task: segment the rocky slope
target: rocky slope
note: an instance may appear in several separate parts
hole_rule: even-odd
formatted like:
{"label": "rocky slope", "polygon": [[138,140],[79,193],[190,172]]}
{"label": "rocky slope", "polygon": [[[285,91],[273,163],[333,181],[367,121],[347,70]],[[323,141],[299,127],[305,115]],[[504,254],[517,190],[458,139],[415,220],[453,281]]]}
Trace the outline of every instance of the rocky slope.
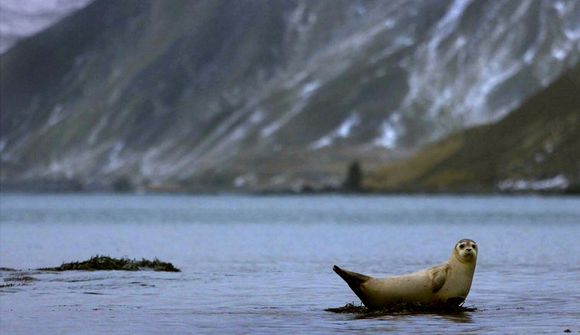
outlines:
{"label": "rocky slope", "polygon": [[493,191],[579,191],[580,184],[580,64],[546,88],[531,97],[520,107],[503,119],[495,123],[477,127],[456,133],[443,140],[428,146],[411,159],[377,169],[367,181],[367,186],[379,191],[425,191],[429,192],[452,191],[488,192]]}
{"label": "rocky slope", "polygon": [[38,181],[70,180],[84,188],[108,184],[125,175],[134,183],[161,187],[170,184],[217,188],[268,188],[339,183],[349,162],[358,158],[366,168],[408,155],[421,145],[461,128],[497,120],[519,105],[523,99],[553,80],[562,69],[580,60],[580,2],[570,1],[346,1],[325,0],[265,1],[250,0],[164,1],[112,1],[98,0],[54,26],[24,41],[0,56],[0,152],[2,163],[1,179],[3,184],[34,183]]}

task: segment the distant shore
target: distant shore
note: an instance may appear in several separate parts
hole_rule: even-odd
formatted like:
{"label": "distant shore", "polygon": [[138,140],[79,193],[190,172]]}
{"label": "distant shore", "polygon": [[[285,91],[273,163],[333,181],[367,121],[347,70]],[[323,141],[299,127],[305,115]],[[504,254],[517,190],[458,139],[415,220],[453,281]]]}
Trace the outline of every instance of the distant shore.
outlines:
{"label": "distant shore", "polygon": [[248,189],[205,187],[181,187],[171,186],[148,188],[150,187],[137,187],[120,191],[109,187],[100,186],[96,187],[87,187],[75,182],[54,182],[48,183],[0,184],[0,194],[16,193],[31,194],[45,194],[49,193],[60,194],[134,194],[153,195],[168,194],[199,195],[227,195],[272,196],[297,196],[341,195],[372,196],[399,195],[491,195],[514,196],[529,195],[552,196],[580,196],[580,187],[572,186],[565,189],[530,190],[502,190],[498,189],[488,190],[461,189],[447,190],[402,189],[398,190],[371,190],[367,189],[347,190],[336,187],[314,188],[310,187],[296,188],[276,188]]}

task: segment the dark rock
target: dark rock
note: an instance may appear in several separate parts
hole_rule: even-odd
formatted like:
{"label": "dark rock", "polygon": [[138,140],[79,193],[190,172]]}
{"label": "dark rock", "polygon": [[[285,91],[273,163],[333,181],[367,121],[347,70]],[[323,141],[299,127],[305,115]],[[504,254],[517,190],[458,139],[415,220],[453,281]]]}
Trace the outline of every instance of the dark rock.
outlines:
{"label": "dark rock", "polygon": [[349,165],[347,175],[343,184],[343,189],[347,192],[358,192],[362,191],[363,172],[360,164],[358,161],[354,161]]}

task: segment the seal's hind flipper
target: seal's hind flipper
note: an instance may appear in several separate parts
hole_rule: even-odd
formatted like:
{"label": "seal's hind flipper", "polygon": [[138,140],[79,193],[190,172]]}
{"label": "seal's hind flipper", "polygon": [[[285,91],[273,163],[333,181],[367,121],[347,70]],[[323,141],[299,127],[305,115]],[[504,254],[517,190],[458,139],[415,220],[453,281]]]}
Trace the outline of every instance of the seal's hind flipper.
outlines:
{"label": "seal's hind flipper", "polygon": [[360,298],[362,302],[366,305],[366,299],[363,294],[360,285],[373,278],[362,274],[342,269],[334,264],[333,270],[346,282],[356,295]]}

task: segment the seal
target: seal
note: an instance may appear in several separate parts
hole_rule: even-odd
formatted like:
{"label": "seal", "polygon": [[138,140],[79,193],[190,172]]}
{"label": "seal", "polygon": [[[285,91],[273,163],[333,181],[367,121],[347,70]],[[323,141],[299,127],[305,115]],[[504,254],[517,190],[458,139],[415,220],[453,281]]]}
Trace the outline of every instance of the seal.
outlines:
{"label": "seal", "polygon": [[451,256],[449,260],[443,264],[405,275],[377,278],[346,270],[334,265],[333,269],[350,287],[367,308],[376,309],[400,303],[445,304],[458,305],[464,302],[470,290],[475,270],[478,250],[477,243],[469,239],[462,239],[456,243]]}

